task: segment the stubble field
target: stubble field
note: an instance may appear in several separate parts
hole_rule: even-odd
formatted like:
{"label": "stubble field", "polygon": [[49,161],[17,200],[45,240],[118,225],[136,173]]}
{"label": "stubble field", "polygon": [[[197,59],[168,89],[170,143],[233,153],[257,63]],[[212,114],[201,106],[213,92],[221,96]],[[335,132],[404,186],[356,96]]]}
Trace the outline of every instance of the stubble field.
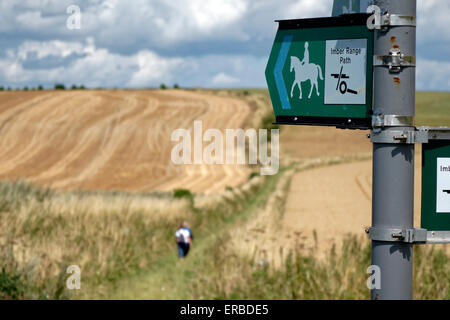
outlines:
{"label": "stubble field", "polygon": [[247,167],[232,165],[189,165],[177,166],[171,162],[171,151],[175,143],[170,140],[173,130],[180,128],[191,130],[195,120],[203,121],[203,129],[216,128],[223,131],[227,128],[245,128],[250,125],[253,117],[258,114],[257,107],[239,99],[183,90],[152,91],[148,90],[136,91],[112,91],[100,91],[50,92],[5,92],[0,94],[0,179],[23,179],[36,184],[60,190],[115,190],[144,192],[167,191],[182,187],[197,192],[212,193],[222,191],[227,186],[234,187],[243,183],[251,172]]}

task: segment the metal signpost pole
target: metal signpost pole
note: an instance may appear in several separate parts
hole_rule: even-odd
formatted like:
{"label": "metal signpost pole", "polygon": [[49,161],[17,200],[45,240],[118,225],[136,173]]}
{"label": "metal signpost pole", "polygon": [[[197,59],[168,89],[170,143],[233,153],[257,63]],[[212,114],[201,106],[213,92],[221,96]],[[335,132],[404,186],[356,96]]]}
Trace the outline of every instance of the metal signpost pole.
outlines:
{"label": "metal signpost pole", "polygon": [[[415,102],[416,22],[417,0],[335,0],[332,18],[280,20],[278,29],[266,69],[266,77],[277,123],[281,125],[310,125],[333,126],[343,129],[372,129],[370,137],[373,144],[373,180],[372,227],[367,231],[372,242],[372,276],[371,299],[393,300],[412,300],[413,256],[413,244],[450,243],[450,128],[415,127]],[[416,143],[424,143],[422,171],[422,228],[414,228],[414,160]],[[353,13],[363,11],[371,1],[367,13]],[[302,84],[309,81],[309,86]]]}
{"label": "metal signpost pole", "polygon": [[414,228],[414,143],[408,143],[405,133],[414,131],[415,102],[415,76],[416,32],[415,28],[416,0],[375,0],[375,5],[381,8],[381,28],[375,29],[374,64],[374,128],[371,135],[373,144],[373,185],[372,232],[376,236],[372,237],[372,265],[380,267],[381,287],[371,290],[372,299],[390,300],[394,299],[407,300],[412,298],[413,244],[405,240],[405,232]]}

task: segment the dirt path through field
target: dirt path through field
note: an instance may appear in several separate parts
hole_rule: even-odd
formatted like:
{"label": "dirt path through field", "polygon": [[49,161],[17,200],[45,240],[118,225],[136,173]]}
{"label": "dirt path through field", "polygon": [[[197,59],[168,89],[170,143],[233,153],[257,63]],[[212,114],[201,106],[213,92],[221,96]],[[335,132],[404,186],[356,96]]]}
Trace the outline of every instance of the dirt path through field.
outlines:
{"label": "dirt path through field", "polygon": [[[279,235],[280,246],[287,248],[292,247],[296,243],[308,249],[318,249],[319,254],[323,254],[335,244],[339,247],[346,234],[364,235],[364,230],[371,225],[372,173],[372,161],[364,161],[323,167],[299,172],[295,174],[292,180],[288,196],[283,219],[283,227]],[[416,157],[416,182],[415,225],[420,226],[420,186],[421,182],[420,157]]]}

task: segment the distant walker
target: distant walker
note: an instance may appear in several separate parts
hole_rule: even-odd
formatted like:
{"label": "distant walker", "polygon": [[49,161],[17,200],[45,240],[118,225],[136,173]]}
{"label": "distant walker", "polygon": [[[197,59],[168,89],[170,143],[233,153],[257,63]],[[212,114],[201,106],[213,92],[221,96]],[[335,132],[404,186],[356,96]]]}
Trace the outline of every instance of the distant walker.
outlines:
{"label": "distant walker", "polygon": [[187,256],[192,246],[193,236],[192,232],[187,222],[183,222],[175,233],[178,251],[178,257],[182,260]]}

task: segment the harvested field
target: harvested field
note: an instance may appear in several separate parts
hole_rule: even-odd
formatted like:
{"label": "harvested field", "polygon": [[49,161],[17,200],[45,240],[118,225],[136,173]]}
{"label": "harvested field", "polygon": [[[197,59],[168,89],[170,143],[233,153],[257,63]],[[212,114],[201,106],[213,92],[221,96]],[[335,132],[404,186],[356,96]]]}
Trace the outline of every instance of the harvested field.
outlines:
{"label": "harvested field", "polygon": [[214,95],[210,93],[179,90],[92,90],[82,91],[0,92],[0,179],[21,179],[60,190],[119,190],[147,192],[152,191],[170,191],[177,188],[184,188],[196,192],[216,193],[223,190],[226,186],[235,187],[246,181],[251,170],[245,166],[229,165],[190,165],[176,166],[170,159],[171,151],[176,142],[171,141],[171,132],[179,128],[192,129],[195,120],[203,120],[203,129],[216,128],[224,132],[226,128],[246,128],[254,107],[240,99]]}
{"label": "harvested field", "polygon": [[331,127],[290,126],[285,126],[280,137],[280,143],[281,159],[300,160],[315,158],[321,158],[335,156],[344,156],[352,154],[365,153],[370,153],[372,150],[372,145],[367,137],[369,131],[355,130],[342,130]]}

